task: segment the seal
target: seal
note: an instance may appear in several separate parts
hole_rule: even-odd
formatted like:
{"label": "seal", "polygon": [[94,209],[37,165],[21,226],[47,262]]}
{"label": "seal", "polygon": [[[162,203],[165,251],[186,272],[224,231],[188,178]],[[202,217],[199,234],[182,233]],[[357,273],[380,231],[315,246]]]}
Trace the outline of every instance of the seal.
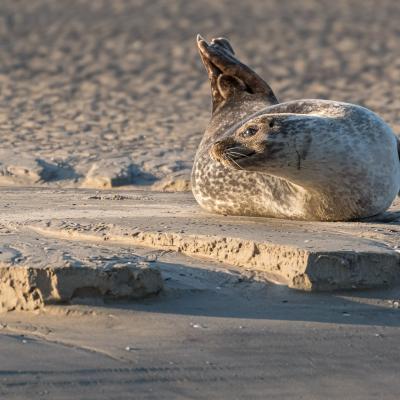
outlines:
{"label": "seal", "polygon": [[196,154],[191,177],[192,191],[199,205],[211,212],[232,215],[273,217],[304,220],[341,221],[361,219],[377,215],[385,211],[400,191],[400,153],[398,140],[388,125],[372,111],[360,106],[342,102],[313,99],[306,99],[279,103],[270,86],[251,69],[237,59],[228,40],[224,38],[213,39],[209,44],[199,35],[197,41],[201,58],[209,76],[212,98],[212,116]]}

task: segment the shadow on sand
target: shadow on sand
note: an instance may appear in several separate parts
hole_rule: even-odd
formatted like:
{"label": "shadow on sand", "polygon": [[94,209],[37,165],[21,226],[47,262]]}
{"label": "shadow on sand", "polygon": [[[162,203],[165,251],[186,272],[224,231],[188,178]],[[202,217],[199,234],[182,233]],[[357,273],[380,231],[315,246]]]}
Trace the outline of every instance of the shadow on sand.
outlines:
{"label": "shadow on sand", "polygon": [[172,263],[156,262],[163,274],[165,282],[165,290],[157,296],[147,298],[143,300],[125,301],[105,301],[104,307],[160,313],[225,318],[313,322],[331,324],[343,324],[400,327],[400,309],[395,308],[396,302],[400,297],[400,287],[394,287],[383,289],[328,292],[301,292],[270,283],[262,282],[243,277],[238,271],[213,270]]}

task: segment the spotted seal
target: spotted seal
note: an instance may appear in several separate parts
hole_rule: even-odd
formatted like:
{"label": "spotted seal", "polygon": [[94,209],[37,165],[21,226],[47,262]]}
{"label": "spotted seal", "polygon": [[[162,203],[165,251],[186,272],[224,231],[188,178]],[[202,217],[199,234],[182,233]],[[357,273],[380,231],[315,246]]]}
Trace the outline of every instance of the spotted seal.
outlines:
{"label": "spotted seal", "polygon": [[304,220],[339,221],[359,219],[376,215],[386,210],[400,191],[400,169],[398,141],[389,126],[373,112],[361,106],[335,101],[308,99],[279,103],[270,86],[251,69],[237,59],[228,40],[223,38],[213,39],[209,44],[199,35],[197,41],[199,51],[210,80],[212,97],[212,116],[196,155],[192,172],[192,191],[198,203],[208,211],[231,215],[274,217]]}

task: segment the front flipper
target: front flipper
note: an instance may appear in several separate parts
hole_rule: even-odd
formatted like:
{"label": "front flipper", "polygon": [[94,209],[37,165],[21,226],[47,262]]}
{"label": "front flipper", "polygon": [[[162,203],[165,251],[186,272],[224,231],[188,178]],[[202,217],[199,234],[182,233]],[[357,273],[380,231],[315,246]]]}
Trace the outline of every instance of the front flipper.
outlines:
{"label": "front flipper", "polygon": [[199,34],[197,40],[200,55],[210,78],[213,104],[213,112],[225,101],[234,96],[249,94],[258,100],[262,99],[269,105],[278,103],[277,99],[269,85],[249,67],[242,63],[234,56],[234,52],[228,40],[224,38],[213,39],[209,45]]}

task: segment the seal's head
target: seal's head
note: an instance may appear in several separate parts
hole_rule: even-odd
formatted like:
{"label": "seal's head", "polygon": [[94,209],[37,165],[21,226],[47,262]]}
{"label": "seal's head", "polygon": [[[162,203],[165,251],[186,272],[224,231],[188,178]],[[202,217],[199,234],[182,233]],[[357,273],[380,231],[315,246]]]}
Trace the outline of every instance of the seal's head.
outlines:
{"label": "seal's head", "polygon": [[235,127],[223,138],[212,144],[210,148],[210,156],[216,161],[231,169],[254,171],[274,174],[284,177],[291,177],[299,171],[307,158],[312,141],[312,137],[309,133],[315,122],[314,118],[301,117],[291,114],[266,114],[251,118],[241,125]]}

